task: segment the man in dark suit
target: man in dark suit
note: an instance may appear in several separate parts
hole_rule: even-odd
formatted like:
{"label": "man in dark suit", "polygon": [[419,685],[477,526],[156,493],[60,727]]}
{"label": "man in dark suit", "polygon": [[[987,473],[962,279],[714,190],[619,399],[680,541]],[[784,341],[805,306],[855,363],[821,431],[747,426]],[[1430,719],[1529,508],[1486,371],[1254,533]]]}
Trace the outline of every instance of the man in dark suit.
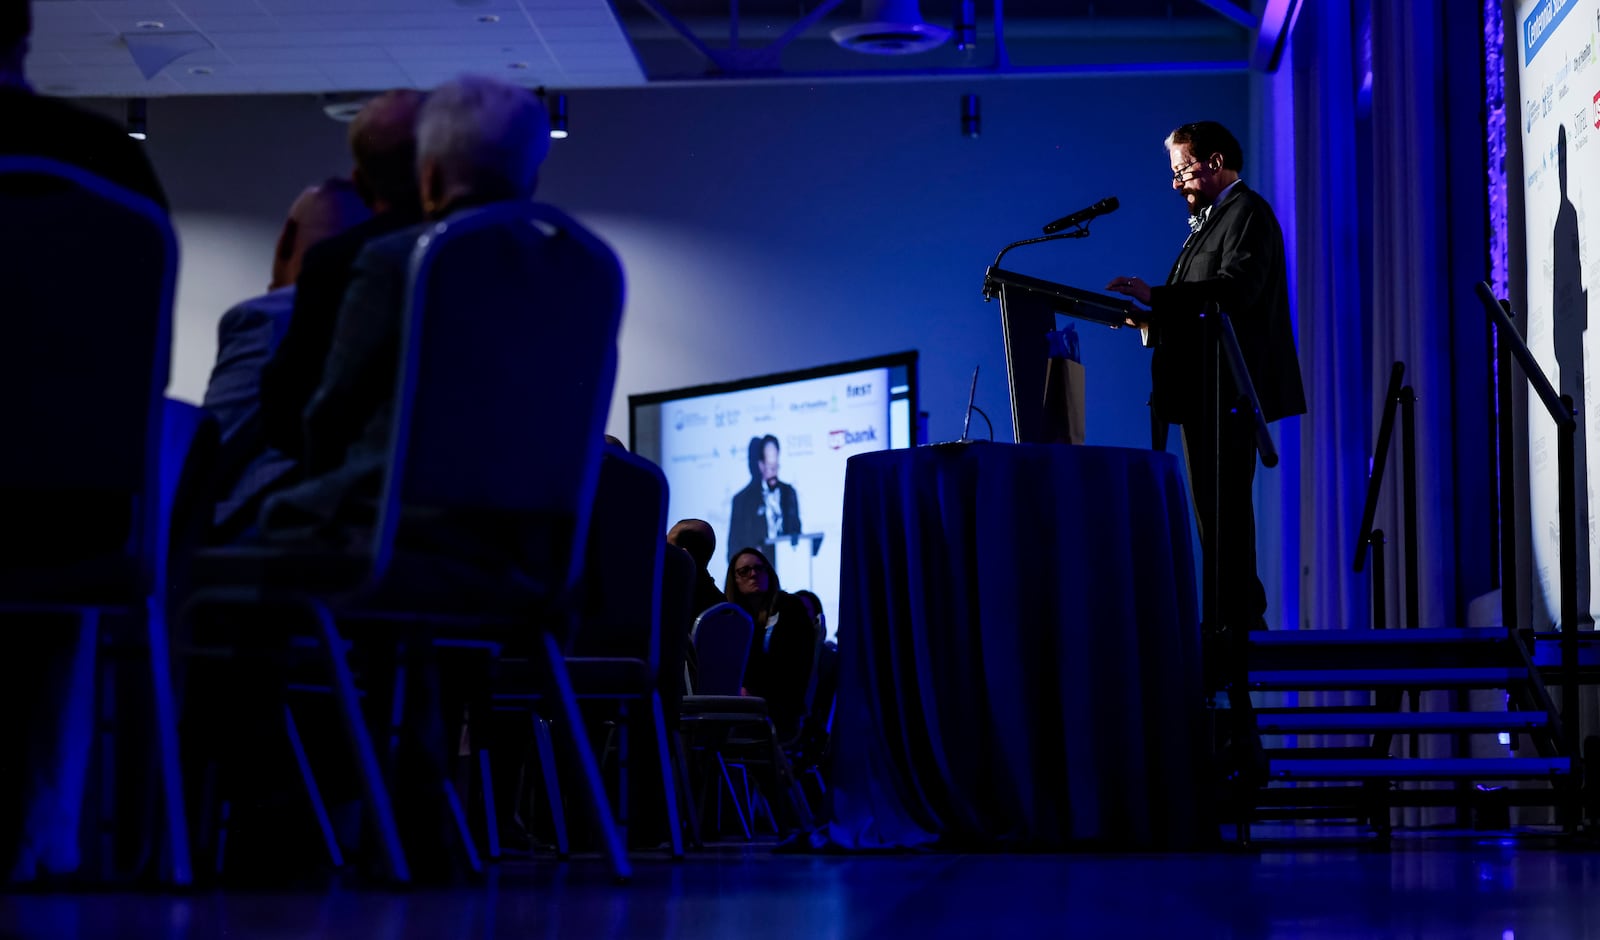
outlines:
{"label": "man in dark suit", "polygon": [[[410,258],[425,222],[374,240],[359,252],[338,314],[326,363],[304,416],[304,481],[267,499],[260,519],[266,536],[295,538],[311,535],[336,543],[348,537],[347,528],[368,525],[388,454]],[[485,78],[467,76],[439,87],[422,106],[416,124],[419,194],[425,218],[438,222],[459,211],[509,199],[531,199],[539,166],[549,150],[549,116],[531,92]]]}
{"label": "man in dark suit", "polygon": [[730,562],[739,550],[754,546],[771,558],[773,546],[780,536],[797,535],[802,532],[796,492],[792,486],[778,480],[780,447],[777,437],[770,434],[761,437],[753,437],[749,444],[748,462],[751,478],[750,483],[732,497],[728,552]]}
{"label": "man in dark suit", "polygon": [[203,400],[204,407],[218,420],[220,435],[214,533],[219,540],[229,541],[250,524],[259,508],[259,496],[294,467],[294,460],[264,444],[260,413],[261,373],[289,327],[297,293],[295,284],[308,249],[366,220],[371,215],[351,180],[335,178],[305,190],[292,205],[277,243],[268,293],[236,303],[219,321],[217,356]]}
{"label": "man in dark suit", "polygon": [[424,96],[415,90],[398,89],[381,94],[366,105],[351,124],[348,141],[354,158],[353,182],[372,212],[370,218],[312,248],[306,253],[297,282],[290,326],[261,376],[261,409],[265,442],[281,453],[297,460],[304,458],[304,412],[321,381],[341,303],[349,285],[357,256],[370,241],[419,223],[422,217],[416,178],[416,120]]}
{"label": "man in dark suit", "polygon": [[77,166],[101,178],[150,199],[163,209],[168,208],[166,197],[141,147],[116,122],[83,110],[63,100],[35,94],[24,75],[23,65],[31,31],[31,8],[27,0],[0,1],[0,127],[0,154],[44,157]]}
{"label": "man in dark suit", "polygon": [[[1163,286],[1151,286],[1136,277],[1115,278],[1106,288],[1130,297],[1151,308],[1143,326],[1153,347],[1151,404],[1159,438],[1164,439],[1166,423],[1181,426],[1192,494],[1196,502],[1203,552],[1217,559],[1219,624],[1206,625],[1213,633],[1229,626],[1253,630],[1264,626],[1265,592],[1257,574],[1252,489],[1256,450],[1249,416],[1228,413],[1239,393],[1224,368],[1220,433],[1213,433],[1213,417],[1200,406],[1207,398],[1200,367],[1206,352],[1200,315],[1215,307],[1230,317],[1266,421],[1304,413],[1306,406],[1292,327],[1282,231],[1268,202],[1241,182],[1242,148],[1232,134],[1216,122],[1198,122],[1177,127],[1166,139],[1173,187],[1184,196],[1190,212],[1191,233]],[[1212,511],[1213,486],[1218,496],[1220,509]]]}

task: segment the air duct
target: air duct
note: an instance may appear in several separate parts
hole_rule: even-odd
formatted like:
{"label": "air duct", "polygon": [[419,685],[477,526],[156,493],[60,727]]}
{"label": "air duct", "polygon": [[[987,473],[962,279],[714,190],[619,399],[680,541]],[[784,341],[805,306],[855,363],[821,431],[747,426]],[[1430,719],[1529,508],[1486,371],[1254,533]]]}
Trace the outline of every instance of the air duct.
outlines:
{"label": "air duct", "polygon": [[921,17],[917,0],[863,0],[861,22],[831,30],[830,36],[841,47],[858,52],[879,55],[905,55],[928,51],[944,43],[950,35],[950,30],[928,24]]}

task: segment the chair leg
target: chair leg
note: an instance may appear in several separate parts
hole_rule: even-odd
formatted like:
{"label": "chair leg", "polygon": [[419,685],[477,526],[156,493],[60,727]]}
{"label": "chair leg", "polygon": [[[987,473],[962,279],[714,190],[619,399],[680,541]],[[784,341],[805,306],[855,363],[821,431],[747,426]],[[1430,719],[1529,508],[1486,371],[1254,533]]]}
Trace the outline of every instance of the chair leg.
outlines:
{"label": "chair leg", "polygon": [[630,716],[627,703],[622,701],[619,705],[619,716],[615,727],[616,731],[618,762],[618,794],[616,818],[619,837],[624,845],[628,845],[628,832],[632,818],[631,757]]}
{"label": "chair leg", "polygon": [[679,795],[675,770],[668,747],[667,734],[662,703],[658,692],[652,690],[651,697],[653,720],[663,793],[665,799],[672,857],[678,859],[684,858],[684,851],[681,822],[678,810]]}
{"label": "chair leg", "polygon": [[596,759],[585,737],[581,715],[562,654],[553,635],[546,632],[543,638],[546,664],[576,752],[581,774],[588,788],[595,821],[616,877],[624,880],[631,877],[631,867],[608,802]]}
{"label": "chair leg", "polygon": [[702,836],[701,822],[691,790],[691,783],[686,754],[681,734],[675,730],[671,734],[679,798],[682,806],[682,810],[688,817],[690,844],[694,849],[704,849],[704,844]]}
{"label": "chair leg", "polygon": [[486,842],[488,857],[497,862],[501,856],[501,850],[496,809],[490,753],[489,749],[485,748],[478,751],[480,778],[484,811],[484,821],[486,832]]}
{"label": "chair leg", "polygon": [[352,747],[368,808],[390,877],[397,882],[408,883],[411,879],[409,867],[402,847],[389,793],[379,766],[377,753],[362,716],[359,697],[346,657],[345,642],[328,610],[321,603],[310,602],[308,606],[319,625],[324,648],[328,655],[334,682],[334,689],[343,724]]}
{"label": "chair leg", "polygon": [[546,798],[550,809],[558,856],[564,860],[570,853],[566,827],[565,812],[559,782],[559,776],[556,770],[553,743],[550,736],[548,723],[536,713],[532,718]]}
{"label": "chair leg", "polygon": [[158,757],[160,762],[164,812],[167,825],[169,880],[173,886],[188,887],[193,881],[180,764],[176,706],[172,677],[167,624],[164,604],[158,597],[147,598],[146,617],[152,686],[154,701]]}
{"label": "chair leg", "polygon": [[719,752],[716,756],[720,771],[726,790],[733,805],[736,817],[741,827],[745,839],[748,843],[753,840],[750,822],[747,818],[738,798],[738,792],[734,786],[725,760]]}
{"label": "chair leg", "polygon": [[283,708],[285,728],[306,794],[317,822],[330,863],[336,868],[342,868],[344,864],[341,850],[333,831],[332,824],[304,748],[291,707],[286,703]]}
{"label": "chair leg", "polygon": [[448,778],[441,781],[443,793],[467,862],[474,874],[482,875],[483,871],[482,861],[471,833],[464,808],[454,785]]}

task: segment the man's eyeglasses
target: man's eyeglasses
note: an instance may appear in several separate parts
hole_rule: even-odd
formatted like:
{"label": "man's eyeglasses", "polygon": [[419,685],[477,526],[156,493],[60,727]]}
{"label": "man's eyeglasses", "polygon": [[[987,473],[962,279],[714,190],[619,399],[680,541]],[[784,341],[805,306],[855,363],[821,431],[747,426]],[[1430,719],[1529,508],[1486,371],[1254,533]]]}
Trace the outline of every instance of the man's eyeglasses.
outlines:
{"label": "man's eyeglasses", "polygon": [[1202,160],[1196,159],[1178,168],[1172,175],[1172,183],[1179,184],[1186,182],[1190,175],[1190,168],[1205,162]]}
{"label": "man's eyeglasses", "polygon": [[759,572],[765,572],[769,570],[768,566],[753,564],[736,568],[734,573],[738,577],[752,577]]}

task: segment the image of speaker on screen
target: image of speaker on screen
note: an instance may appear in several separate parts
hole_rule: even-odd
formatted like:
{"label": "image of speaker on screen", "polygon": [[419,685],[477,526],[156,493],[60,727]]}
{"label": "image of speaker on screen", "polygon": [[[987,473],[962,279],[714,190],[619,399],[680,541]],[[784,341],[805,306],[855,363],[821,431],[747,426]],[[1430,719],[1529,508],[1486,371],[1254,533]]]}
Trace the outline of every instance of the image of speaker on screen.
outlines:
{"label": "image of speaker on screen", "polygon": [[770,555],[773,545],[783,536],[799,535],[802,531],[797,497],[794,487],[779,480],[780,443],[774,435],[768,435],[750,438],[748,460],[751,479],[749,483],[732,498],[728,543],[730,555],[743,546],[760,546]]}
{"label": "image of speaker on screen", "polygon": [[1584,629],[1590,622],[1590,534],[1586,440],[1584,345],[1587,328],[1587,293],[1583,284],[1579,215],[1569,190],[1567,129],[1559,125],[1557,138],[1558,204],[1552,239],[1552,307],[1554,351],[1559,374],[1557,385],[1561,394],[1571,396],[1577,411],[1578,431],[1574,436],[1574,458],[1576,486],[1575,515],[1577,554],[1577,580],[1579,617]]}

